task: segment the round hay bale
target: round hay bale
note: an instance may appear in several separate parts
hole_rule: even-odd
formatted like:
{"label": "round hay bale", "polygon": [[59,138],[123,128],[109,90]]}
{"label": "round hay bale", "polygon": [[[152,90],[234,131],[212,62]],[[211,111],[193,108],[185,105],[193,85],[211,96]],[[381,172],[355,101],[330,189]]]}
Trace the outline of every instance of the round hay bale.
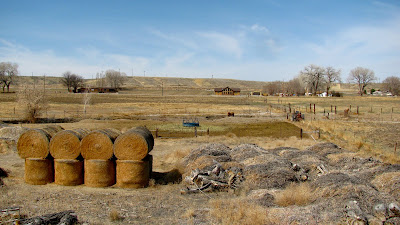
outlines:
{"label": "round hay bale", "polygon": [[83,177],[84,179],[83,168],[84,164],[83,161],[81,161],[73,159],[56,159],[54,160],[55,176],[55,183],[60,185],[69,186],[74,186],[78,185],[83,184]]}
{"label": "round hay bale", "polygon": [[43,159],[49,157],[49,143],[52,137],[58,132],[62,130],[62,127],[58,126],[50,126],[40,129],[31,129],[23,133],[19,138],[17,143],[17,147],[18,153],[21,158],[41,158]]}
{"label": "round hay bale", "polygon": [[152,134],[147,128],[143,127],[139,127],[137,128],[131,129],[127,131],[116,139],[114,145],[114,154],[118,160],[143,160],[153,148],[154,144],[154,139]]}
{"label": "round hay bale", "polygon": [[81,141],[81,154],[84,159],[102,159],[107,160],[113,158],[113,144],[115,140],[121,133],[120,131],[113,129],[104,129],[100,130],[93,131],[86,135]]}
{"label": "round hay bale", "polygon": [[89,133],[89,130],[85,129],[76,129],[74,130],[67,130],[61,131],[54,135],[50,142],[49,149],[51,154],[53,158],[58,159],[77,159],[79,156],[81,152],[80,145],[81,139]]}
{"label": "round hay bale", "polygon": [[54,180],[54,169],[53,160],[48,159],[30,158],[26,158],[25,161],[25,170],[24,179],[26,183],[36,185],[42,185],[53,182]]}
{"label": "round hay bale", "polygon": [[86,186],[93,187],[105,187],[114,185],[116,181],[116,174],[115,161],[107,160],[103,160],[94,159],[90,160],[84,160],[84,183]]}
{"label": "round hay bale", "polygon": [[149,161],[140,160],[116,160],[116,182],[118,187],[125,188],[140,188],[147,187],[149,183],[149,176],[150,178],[149,169]]}

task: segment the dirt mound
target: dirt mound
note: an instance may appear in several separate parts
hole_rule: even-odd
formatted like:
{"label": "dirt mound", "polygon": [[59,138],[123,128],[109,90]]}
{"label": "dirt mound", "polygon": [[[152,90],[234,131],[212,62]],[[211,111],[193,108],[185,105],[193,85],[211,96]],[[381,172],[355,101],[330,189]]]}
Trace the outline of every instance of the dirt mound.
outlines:
{"label": "dirt mound", "polygon": [[245,167],[244,171],[245,183],[250,189],[265,189],[276,188],[281,189],[293,182],[297,182],[296,173],[289,167],[285,167],[281,166],[279,162],[267,164],[260,164],[252,165]]}
{"label": "dirt mound", "polygon": [[254,157],[248,158],[244,160],[240,161],[244,164],[248,166],[252,165],[261,164],[270,164],[274,166],[284,166],[288,167],[291,165],[289,161],[277,155],[270,153],[265,153],[267,154],[262,154]]}
{"label": "dirt mound", "polygon": [[264,152],[266,152],[267,151],[258,146],[254,144],[242,144],[232,148],[231,153],[232,158],[237,161],[241,161],[258,156],[259,156]]}
{"label": "dirt mound", "polygon": [[393,196],[397,199],[400,199],[400,171],[396,171],[398,172],[390,172],[384,173],[378,176],[370,182],[378,189],[378,190],[389,194]]}
{"label": "dirt mound", "polygon": [[373,164],[369,163],[365,163],[366,168],[361,167],[363,166],[358,167],[355,171],[350,172],[361,179],[367,181],[365,182],[369,182],[371,181],[376,177],[384,173],[393,172],[400,172],[400,164],[393,164],[377,163]]}
{"label": "dirt mound", "polygon": [[319,143],[308,148],[305,150],[312,151],[323,157],[325,157],[330,154],[341,153],[344,151],[348,151],[342,149],[335,144],[333,143]]}
{"label": "dirt mound", "polygon": [[18,140],[18,139],[22,133],[24,133],[29,128],[19,127],[4,127],[0,129],[0,138],[2,138],[15,141],[16,143]]}
{"label": "dirt mound", "polygon": [[212,144],[203,145],[198,148],[193,150],[185,157],[184,156],[183,163],[184,165],[188,165],[192,162],[198,159],[199,157],[204,156],[212,156],[215,161],[220,162],[227,162],[232,160],[230,154],[230,148],[225,145],[212,143]]}
{"label": "dirt mound", "polygon": [[293,149],[286,149],[288,150],[283,150],[278,154],[281,156],[287,159],[291,160],[291,159],[306,155],[309,156],[316,156],[314,152],[305,150]]}

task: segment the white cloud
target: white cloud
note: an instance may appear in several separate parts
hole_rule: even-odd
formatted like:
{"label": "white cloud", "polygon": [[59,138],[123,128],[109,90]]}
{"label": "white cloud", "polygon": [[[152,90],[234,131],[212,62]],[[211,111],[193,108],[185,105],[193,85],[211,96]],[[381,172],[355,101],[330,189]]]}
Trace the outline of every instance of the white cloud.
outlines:
{"label": "white cloud", "polygon": [[215,32],[198,32],[197,34],[201,37],[206,39],[208,41],[206,41],[202,43],[202,47],[208,47],[210,51],[211,50],[216,49],[228,54],[232,54],[239,59],[242,55],[243,51],[240,45],[240,43],[238,39],[233,36],[221,33]]}
{"label": "white cloud", "polygon": [[269,31],[266,27],[258,25],[259,24],[255,24],[250,27],[250,28],[252,31],[261,32],[269,33]]}
{"label": "white cloud", "polygon": [[[304,58],[311,60],[310,63],[329,65],[335,64],[339,66],[343,66],[343,76],[347,76],[348,72],[353,68],[357,66],[361,66],[373,69],[378,76],[384,76],[388,73],[394,75],[399,71],[397,66],[393,66],[395,61],[400,66],[400,16],[389,22],[383,23],[378,26],[360,26],[347,28],[339,32],[330,34],[320,43],[308,43],[303,46],[303,50]],[[388,61],[392,62],[390,65]]]}
{"label": "white cloud", "polygon": [[131,73],[132,69],[136,71],[142,71],[149,65],[150,61],[149,59],[142,57],[134,57],[118,54],[102,53],[100,50],[93,47],[81,48],[76,48],[77,55],[68,57],[57,55],[53,50],[49,49],[38,51],[33,51],[21,45],[16,44],[0,39],[0,43],[4,45],[0,47],[0,61],[10,61],[18,63],[21,76],[22,75],[28,75],[32,74],[36,75],[61,76],[62,73],[66,71],[71,71],[87,78],[90,78],[98,72],[104,71],[108,69],[121,69],[121,72]]}

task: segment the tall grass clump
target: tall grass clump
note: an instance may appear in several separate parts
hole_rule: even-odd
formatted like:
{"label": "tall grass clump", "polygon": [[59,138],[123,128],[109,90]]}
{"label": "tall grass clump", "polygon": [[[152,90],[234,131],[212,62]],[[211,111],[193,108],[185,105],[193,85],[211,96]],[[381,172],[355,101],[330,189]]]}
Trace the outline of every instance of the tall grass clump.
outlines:
{"label": "tall grass clump", "polygon": [[248,202],[248,201],[239,198],[235,199],[214,199],[210,200],[211,210],[210,215],[215,219],[217,224],[241,225],[244,224],[271,224],[268,218],[266,209],[261,206],[254,204]]}
{"label": "tall grass clump", "polygon": [[278,193],[275,199],[275,203],[280,206],[287,207],[285,206],[295,205],[302,206],[307,205],[312,202],[313,198],[313,194],[310,185],[307,183],[293,183],[288,186],[282,191]]}

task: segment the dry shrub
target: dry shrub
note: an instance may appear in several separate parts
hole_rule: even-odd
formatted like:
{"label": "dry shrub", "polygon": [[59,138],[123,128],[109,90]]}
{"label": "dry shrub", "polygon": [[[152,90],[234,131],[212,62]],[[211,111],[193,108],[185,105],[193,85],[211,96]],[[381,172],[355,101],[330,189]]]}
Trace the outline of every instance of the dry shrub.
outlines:
{"label": "dry shrub", "polygon": [[283,190],[276,195],[275,202],[278,205],[283,206],[285,207],[291,205],[297,205],[302,206],[307,205],[313,201],[313,194],[310,185],[307,183],[292,183]]}
{"label": "dry shrub", "polygon": [[119,213],[117,210],[113,209],[112,211],[111,209],[109,216],[111,221],[113,222],[123,220],[123,218]]}
{"label": "dry shrub", "polygon": [[25,119],[31,123],[35,123],[41,115],[48,107],[48,105],[45,99],[45,93],[40,89],[34,89],[27,87],[29,86],[23,86],[17,94],[17,100],[20,105],[25,108],[24,109]]}
{"label": "dry shrub", "polygon": [[271,224],[271,223],[266,212],[266,208],[255,204],[250,203],[245,200],[239,199],[214,199],[210,200],[211,212],[211,216],[216,220],[218,224],[227,224],[231,225],[236,224]]}
{"label": "dry shrub", "polygon": [[237,138],[237,136],[233,133],[230,132],[225,135],[225,136],[229,138]]}

